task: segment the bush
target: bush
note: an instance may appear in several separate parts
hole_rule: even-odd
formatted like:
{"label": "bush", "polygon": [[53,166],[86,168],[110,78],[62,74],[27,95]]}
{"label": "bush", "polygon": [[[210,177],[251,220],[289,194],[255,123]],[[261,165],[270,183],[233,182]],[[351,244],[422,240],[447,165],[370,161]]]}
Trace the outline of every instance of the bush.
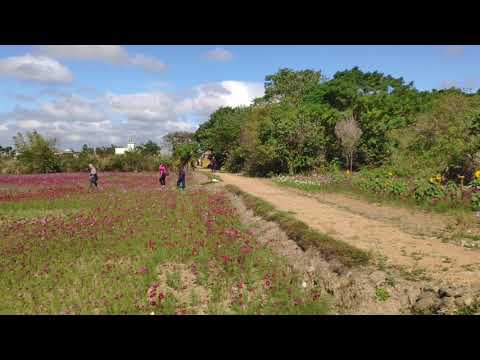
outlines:
{"label": "bush", "polygon": [[444,190],[438,182],[422,180],[416,180],[415,185],[414,196],[417,201],[429,201],[440,198],[445,195]]}
{"label": "bush", "polygon": [[55,153],[55,147],[56,139],[46,139],[35,131],[26,133],[26,139],[20,132],[14,138],[16,149],[18,154],[17,158],[25,172],[30,173],[48,173],[61,171],[61,162],[59,157]]}
{"label": "bush", "polygon": [[394,177],[393,173],[384,169],[380,169],[373,171],[364,171],[359,174],[359,178],[357,181],[357,186],[364,191],[377,194],[381,194],[394,197],[406,197],[409,192],[409,188],[407,182],[401,179]]}

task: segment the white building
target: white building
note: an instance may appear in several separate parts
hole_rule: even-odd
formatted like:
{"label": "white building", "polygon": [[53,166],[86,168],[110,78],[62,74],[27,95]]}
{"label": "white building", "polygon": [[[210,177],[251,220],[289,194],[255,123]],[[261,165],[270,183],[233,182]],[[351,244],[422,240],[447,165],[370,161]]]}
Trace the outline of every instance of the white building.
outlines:
{"label": "white building", "polygon": [[115,154],[118,155],[122,155],[127,151],[131,151],[135,150],[135,143],[134,143],[132,138],[130,138],[128,142],[127,147],[123,148],[115,148]]}

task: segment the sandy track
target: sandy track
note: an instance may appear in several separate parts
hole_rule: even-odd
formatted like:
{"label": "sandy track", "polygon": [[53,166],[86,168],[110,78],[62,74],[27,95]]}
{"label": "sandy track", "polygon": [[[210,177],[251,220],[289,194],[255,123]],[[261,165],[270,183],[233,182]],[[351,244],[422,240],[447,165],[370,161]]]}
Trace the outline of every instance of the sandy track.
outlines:
{"label": "sandy track", "polygon": [[[416,234],[407,231],[401,226],[389,220],[389,216],[376,218],[369,216],[368,211],[358,212],[332,203],[332,198],[327,202],[291,189],[281,188],[266,179],[250,178],[232,174],[218,173],[225,184],[233,184],[246,191],[269,202],[280,210],[291,212],[299,219],[314,228],[357,247],[386,257],[387,265],[403,266],[409,271],[417,269],[424,270],[426,275],[443,283],[480,285],[480,252],[449,243],[442,243],[440,239],[430,236],[423,236],[418,234],[426,231],[420,231]],[[433,223],[446,223],[444,218],[429,214]],[[335,200],[341,202],[341,195],[336,195]],[[412,214],[405,214],[405,217],[416,217]],[[364,203],[366,209],[372,205]],[[389,211],[387,206],[384,211]],[[383,210],[381,205],[378,209]]]}

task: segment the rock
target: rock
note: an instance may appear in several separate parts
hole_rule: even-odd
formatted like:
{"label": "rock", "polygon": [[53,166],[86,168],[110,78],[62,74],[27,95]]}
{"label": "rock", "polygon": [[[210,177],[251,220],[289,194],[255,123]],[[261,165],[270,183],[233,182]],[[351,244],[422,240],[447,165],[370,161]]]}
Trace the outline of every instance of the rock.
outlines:
{"label": "rock", "polygon": [[474,302],[474,300],[472,296],[468,295],[465,296],[463,301],[464,301],[465,306],[471,306]]}
{"label": "rock", "polygon": [[441,301],[436,295],[436,294],[430,291],[424,291],[413,306],[413,310],[417,313],[424,314],[429,314],[436,313],[440,309],[441,305]]}
{"label": "rock", "polygon": [[370,279],[374,282],[376,286],[379,286],[386,282],[386,274],[380,271],[375,271],[369,275]]}
{"label": "rock", "polygon": [[440,298],[449,297],[453,296],[451,295],[449,290],[451,289],[445,288],[441,288],[438,290],[438,294]]}
{"label": "rock", "polygon": [[455,305],[459,308],[461,308],[465,306],[464,298],[462,297],[458,297],[453,301],[455,301]]}
{"label": "rock", "polygon": [[405,289],[405,291],[408,301],[409,305],[413,306],[416,302],[419,294],[418,291],[419,290],[415,291],[415,289]]}
{"label": "rock", "polygon": [[429,292],[438,293],[439,289],[438,287],[430,286],[428,286],[428,285],[423,288],[424,293],[425,292]]}
{"label": "rock", "polygon": [[455,299],[452,297],[444,297],[442,300],[442,305],[441,305],[443,312],[453,312],[455,309]]}
{"label": "rock", "polygon": [[438,294],[441,298],[446,297],[461,297],[465,292],[465,290],[460,288],[448,287],[442,287],[438,290]]}

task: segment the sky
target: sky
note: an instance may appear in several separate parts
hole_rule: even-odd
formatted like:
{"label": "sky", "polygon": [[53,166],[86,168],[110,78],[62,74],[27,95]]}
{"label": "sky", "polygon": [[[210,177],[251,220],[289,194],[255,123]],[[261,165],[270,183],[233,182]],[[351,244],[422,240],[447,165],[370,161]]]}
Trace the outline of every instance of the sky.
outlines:
{"label": "sky", "polygon": [[280,68],[320,70],[327,79],[337,72],[357,66],[364,71],[378,71],[413,82],[418,90],[440,89],[453,86],[477,91],[480,85],[480,46],[446,45],[381,46],[353,45],[324,46],[222,45],[215,46],[115,45],[50,45],[20,46],[0,45],[0,146],[14,145],[12,138],[16,133],[36,130],[49,137],[55,137],[60,148],[80,149],[83,144],[98,146],[114,144],[124,146],[130,136],[139,144],[150,139],[160,143],[162,136],[171,131],[194,131],[214,111],[221,106],[249,105],[253,99],[263,95],[265,75],[276,73]]}

